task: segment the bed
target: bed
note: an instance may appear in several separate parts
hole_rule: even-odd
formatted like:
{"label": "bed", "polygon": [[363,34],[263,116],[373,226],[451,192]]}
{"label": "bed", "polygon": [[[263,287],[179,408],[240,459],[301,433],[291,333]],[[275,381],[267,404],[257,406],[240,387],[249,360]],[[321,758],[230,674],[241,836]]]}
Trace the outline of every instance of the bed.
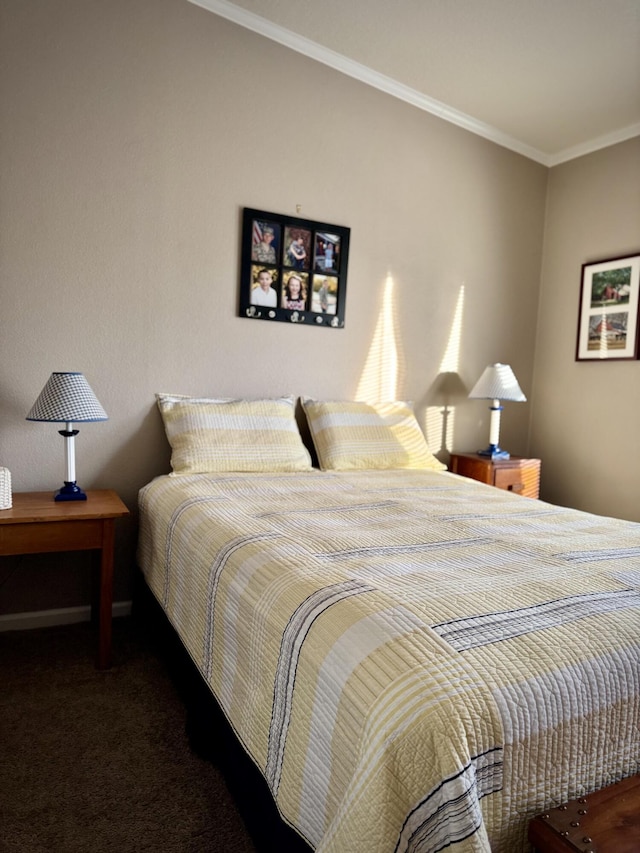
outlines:
{"label": "bed", "polygon": [[139,563],[147,583],[246,750],[266,780],[281,816],[319,853],[435,853],[440,850],[515,853],[528,850],[527,821],[544,809],[638,772],[640,755],[640,525],[529,500],[449,473],[438,464],[417,468],[245,471],[187,472],[180,467],[175,433],[168,429],[174,472],[156,478],[140,491]]}

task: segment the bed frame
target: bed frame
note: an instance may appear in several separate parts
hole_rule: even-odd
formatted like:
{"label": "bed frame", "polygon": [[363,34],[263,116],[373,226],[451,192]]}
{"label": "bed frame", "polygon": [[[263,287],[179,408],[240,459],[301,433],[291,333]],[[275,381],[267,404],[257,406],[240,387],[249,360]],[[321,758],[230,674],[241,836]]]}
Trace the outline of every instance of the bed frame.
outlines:
{"label": "bed frame", "polygon": [[221,771],[258,853],[312,853],[312,850],[292,828],[282,820],[264,778],[239,742],[236,735],[183,645],[179,637],[148,587],[141,573],[136,571],[132,616],[145,631],[157,644],[157,652],[167,667],[171,680],[184,703],[187,715],[185,729],[191,749],[204,760],[211,762]]}

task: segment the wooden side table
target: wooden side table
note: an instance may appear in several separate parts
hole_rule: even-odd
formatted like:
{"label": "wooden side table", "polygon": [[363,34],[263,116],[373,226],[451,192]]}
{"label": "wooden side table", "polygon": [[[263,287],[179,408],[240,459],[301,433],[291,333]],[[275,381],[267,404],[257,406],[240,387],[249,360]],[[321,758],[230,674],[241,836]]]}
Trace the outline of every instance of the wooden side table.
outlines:
{"label": "wooden side table", "polygon": [[111,645],[115,519],[129,514],[129,510],[113,490],[87,490],[87,501],[54,502],[53,492],[35,492],[13,493],[12,508],[0,511],[0,556],[83,550],[94,550],[100,552],[100,588],[98,612],[99,624],[99,641],[97,659],[97,669],[108,669],[111,665]]}
{"label": "wooden side table", "polygon": [[541,463],[540,459],[534,459],[512,456],[508,459],[493,460],[475,453],[463,452],[465,453],[451,453],[450,466],[451,472],[506,490],[515,492],[523,496],[537,499],[539,495],[540,473]]}

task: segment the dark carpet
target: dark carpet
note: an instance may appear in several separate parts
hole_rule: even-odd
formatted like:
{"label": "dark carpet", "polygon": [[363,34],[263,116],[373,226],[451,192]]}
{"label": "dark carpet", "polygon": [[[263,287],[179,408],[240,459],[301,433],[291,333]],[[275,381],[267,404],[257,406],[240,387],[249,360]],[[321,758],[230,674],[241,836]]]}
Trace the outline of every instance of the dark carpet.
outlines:
{"label": "dark carpet", "polygon": [[113,669],[101,673],[94,668],[95,630],[88,624],[0,634],[0,852],[5,853],[137,853],[141,851],[200,853],[264,853],[309,851],[299,838],[279,820],[260,776],[233,737],[223,717],[172,632],[144,616],[114,620]]}

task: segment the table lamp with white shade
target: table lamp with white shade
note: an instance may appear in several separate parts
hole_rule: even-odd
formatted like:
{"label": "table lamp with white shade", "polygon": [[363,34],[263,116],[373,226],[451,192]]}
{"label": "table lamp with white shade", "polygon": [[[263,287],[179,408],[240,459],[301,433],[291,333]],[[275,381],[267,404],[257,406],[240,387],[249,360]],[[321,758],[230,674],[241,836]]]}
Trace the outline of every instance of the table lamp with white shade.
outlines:
{"label": "table lamp with white shade", "polygon": [[491,415],[489,445],[486,449],[477,451],[479,455],[487,456],[493,459],[510,459],[510,453],[499,448],[500,419],[502,408],[501,401],[515,401],[520,402],[527,401],[510,366],[505,364],[498,363],[487,366],[468,396],[472,399],[488,399],[492,401],[490,408]]}
{"label": "table lamp with white shade", "polygon": [[61,422],[66,424],[66,429],[58,431],[65,438],[66,477],[64,485],[55,495],[54,499],[58,501],[87,500],[87,495],[76,485],[75,460],[75,447],[74,440],[79,431],[73,428],[73,422],[94,422],[107,420],[108,417],[83,374],[78,372],[53,372],[27,416],[26,420],[48,422]]}

